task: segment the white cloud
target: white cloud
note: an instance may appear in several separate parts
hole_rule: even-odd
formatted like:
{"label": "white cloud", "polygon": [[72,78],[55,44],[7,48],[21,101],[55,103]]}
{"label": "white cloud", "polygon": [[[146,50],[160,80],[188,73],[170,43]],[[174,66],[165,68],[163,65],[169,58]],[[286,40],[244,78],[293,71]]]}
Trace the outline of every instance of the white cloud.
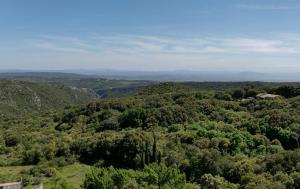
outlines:
{"label": "white cloud", "polygon": [[212,38],[206,37],[191,38],[175,37],[149,36],[141,36],[119,35],[117,36],[97,37],[82,39],[67,37],[43,37],[30,41],[30,45],[36,48],[45,49],[51,51],[56,51],[86,53],[102,53],[147,54],[174,54],[172,55],[181,54],[233,54],[258,53],[265,54],[276,53],[287,54],[300,53],[300,40],[296,41],[286,37],[275,37],[268,39],[261,38],[239,37],[226,38],[216,37]]}
{"label": "white cloud", "polygon": [[42,69],[46,67],[54,69],[73,68],[85,68],[94,69],[98,68],[117,69],[140,70],[161,70],[180,69],[203,70],[246,70],[254,71],[267,68],[279,70],[283,68],[287,70],[298,68],[300,53],[300,41],[299,34],[273,34],[266,37],[212,37],[203,36],[197,37],[151,36],[143,35],[124,35],[102,36],[75,37],[53,36],[39,36],[33,39],[27,39],[24,44],[20,43],[17,50],[8,50],[4,51],[0,49],[1,62],[5,62],[4,66],[20,65],[17,67],[36,68]]}
{"label": "white cloud", "polygon": [[252,38],[231,38],[233,39],[229,39],[225,40],[228,47],[234,49],[239,49],[240,52],[244,52],[265,53],[299,53],[300,51],[300,44],[298,44],[298,47],[292,47],[291,44],[286,41],[277,39],[275,40],[258,39]]}

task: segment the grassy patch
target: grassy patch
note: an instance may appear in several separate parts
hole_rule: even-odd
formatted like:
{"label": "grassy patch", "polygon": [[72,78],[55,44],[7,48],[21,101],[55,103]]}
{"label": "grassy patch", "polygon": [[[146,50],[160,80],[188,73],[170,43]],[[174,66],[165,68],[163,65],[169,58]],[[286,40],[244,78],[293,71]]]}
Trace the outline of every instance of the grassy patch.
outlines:
{"label": "grassy patch", "polygon": [[12,182],[20,180],[21,176],[20,172],[23,170],[28,170],[33,166],[10,166],[8,167],[0,167],[0,183],[5,182]]}
{"label": "grassy patch", "polygon": [[[54,188],[55,184],[57,178],[60,178],[64,180],[69,184],[73,186],[74,188],[79,189],[83,182],[83,180],[90,167],[90,166],[82,164],[76,163],[75,164],[66,166],[61,168],[56,169],[58,170],[57,175],[54,177],[45,177],[41,178],[42,183],[43,181],[44,187],[45,189],[49,189]],[[34,166],[11,166],[7,167],[0,167],[0,182],[11,182],[19,180],[21,176],[20,172],[24,170],[29,170]],[[30,185],[25,187],[25,189],[29,189],[33,187]]]}
{"label": "grassy patch", "polygon": [[[57,177],[59,177],[66,181],[66,182],[74,187],[74,188],[79,189],[83,182],[83,180],[90,167],[90,166],[82,164],[74,164],[72,165],[66,166],[62,168],[58,169],[58,173]],[[44,187],[45,189],[49,189],[55,186],[55,178],[49,178],[51,179],[46,179],[44,182]]]}

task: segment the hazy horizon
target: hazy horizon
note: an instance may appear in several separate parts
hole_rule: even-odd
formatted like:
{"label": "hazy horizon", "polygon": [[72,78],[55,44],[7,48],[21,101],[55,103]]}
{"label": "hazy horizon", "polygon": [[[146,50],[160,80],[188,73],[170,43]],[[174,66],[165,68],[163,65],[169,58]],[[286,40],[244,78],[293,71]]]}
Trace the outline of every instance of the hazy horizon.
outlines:
{"label": "hazy horizon", "polygon": [[234,82],[239,81],[247,81],[251,82],[255,81],[264,82],[300,82],[300,72],[279,72],[275,73],[269,72],[239,72],[229,71],[225,72],[217,71],[194,71],[184,70],[162,71],[145,71],[123,70],[96,70],[39,70],[0,70],[0,78],[36,77],[40,78],[45,77],[62,77],[60,78],[70,77],[100,78],[112,79],[131,80],[165,81],[195,81],[202,82],[219,81],[223,82],[230,81]]}
{"label": "hazy horizon", "polygon": [[262,72],[300,72],[300,26],[299,22],[300,12],[300,2],[295,0],[245,1],[230,0],[226,1],[209,0],[197,1],[145,1],[130,0],[126,1],[97,1],[93,0],[85,1],[38,1],[34,0],[22,1],[15,1],[5,0],[0,2],[0,69],[42,70],[97,69],[147,71],[169,71],[180,70],[203,71]]}

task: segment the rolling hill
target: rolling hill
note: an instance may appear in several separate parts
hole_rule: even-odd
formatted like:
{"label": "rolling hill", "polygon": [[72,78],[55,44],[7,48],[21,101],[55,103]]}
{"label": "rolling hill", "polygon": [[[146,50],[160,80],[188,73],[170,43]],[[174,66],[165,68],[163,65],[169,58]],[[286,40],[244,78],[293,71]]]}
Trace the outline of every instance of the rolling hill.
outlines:
{"label": "rolling hill", "polygon": [[8,114],[28,112],[47,111],[54,109],[60,109],[66,106],[83,103],[93,100],[96,96],[93,92],[73,87],[62,86],[56,85],[43,84],[25,81],[9,80],[0,80],[0,114]]}
{"label": "rolling hill", "polygon": [[0,79],[16,80],[32,82],[37,83],[44,83],[54,85],[61,85],[74,88],[73,87],[85,90],[90,90],[97,94],[100,97],[104,98],[109,97],[124,96],[132,94],[137,91],[142,87],[147,86],[158,82],[139,80],[135,80],[113,79],[108,79],[102,78],[96,75],[84,75],[68,73],[54,72],[17,72],[13,73],[0,73]]}
{"label": "rolling hill", "polygon": [[[27,188],[40,183],[44,183],[45,188],[98,189],[98,183],[108,183],[110,187],[101,188],[154,188],[195,189],[206,188],[223,189],[227,188],[234,189],[260,188],[285,189],[283,188],[299,189],[300,173],[299,167],[300,157],[300,98],[299,93],[294,93],[293,87],[282,86],[268,89],[270,84],[254,86],[250,89],[246,87],[235,88],[243,83],[233,83],[225,88],[225,83],[216,84],[216,90],[208,89],[203,89],[202,83],[192,83],[192,86],[181,83],[159,83],[161,84],[147,87],[136,94],[123,97],[109,98],[103,98],[86,104],[67,108],[62,111],[57,111],[7,119],[0,119],[0,182],[10,182],[22,177]],[[291,95],[270,99],[254,99],[256,92],[272,92],[276,94],[283,92]],[[162,187],[157,183],[160,178],[165,180]],[[241,96],[236,95],[237,91],[241,92]]]}

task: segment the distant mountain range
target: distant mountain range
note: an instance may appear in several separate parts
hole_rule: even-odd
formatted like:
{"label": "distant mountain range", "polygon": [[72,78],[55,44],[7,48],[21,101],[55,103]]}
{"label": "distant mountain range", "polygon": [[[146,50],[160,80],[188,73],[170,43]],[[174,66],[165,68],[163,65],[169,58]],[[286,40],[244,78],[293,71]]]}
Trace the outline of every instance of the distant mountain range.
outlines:
{"label": "distant mountain range", "polygon": [[167,81],[256,81],[279,82],[295,82],[300,81],[300,73],[270,73],[248,72],[221,72],[189,71],[182,70],[178,71],[172,71],[168,72],[160,71],[156,72],[122,71],[109,71],[105,72],[105,71],[96,72],[93,74],[110,79],[119,79],[140,80],[144,80]]}
{"label": "distant mountain range", "polygon": [[246,72],[210,71],[189,71],[185,70],[167,71],[133,71],[111,70],[99,70],[57,70],[51,71],[43,70],[36,72],[37,71],[8,70],[4,70],[0,71],[0,77],[15,77],[20,76],[41,77],[45,78],[50,77],[55,77],[88,78],[104,78],[108,79],[131,80],[141,80],[164,81],[257,81],[280,82],[296,82],[300,81],[300,71],[291,73],[283,72],[279,73],[253,72]]}

